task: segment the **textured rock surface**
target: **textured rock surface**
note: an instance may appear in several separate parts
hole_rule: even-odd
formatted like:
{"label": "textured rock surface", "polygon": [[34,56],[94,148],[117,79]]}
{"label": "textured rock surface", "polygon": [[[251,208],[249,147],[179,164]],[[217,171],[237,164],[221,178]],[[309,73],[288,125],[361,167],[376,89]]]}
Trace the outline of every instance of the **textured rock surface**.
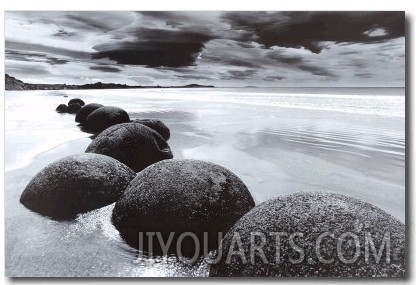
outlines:
{"label": "textured rock surface", "polygon": [[[201,249],[199,253],[203,255],[203,232],[209,232],[208,249],[215,249],[218,245],[218,232],[225,233],[237,220],[254,206],[253,198],[244,183],[233,173],[221,166],[203,161],[193,160],[164,160],[153,165],[138,173],[123,195],[117,202],[113,212],[112,221],[125,241],[133,247],[147,251],[148,249],[147,239],[143,239],[143,248],[140,247],[140,231],[146,238],[146,232],[160,232],[165,243],[171,232],[175,233],[169,252],[176,253],[177,238],[183,233],[188,232],[195,234],[200,242]],[[195,252],[194,241],[189,237],[183,240],[181,249],[183,254],[193,256]],[[161,247],[156,237],[153,242],[153,249],[155,254],[161,254]]]}
{"label": "textured rock surface", "polygon": [[65,113],[67,110],[68,106],[65,104],[61,104],[57,106],[56,111],[56,112],[61,113]]}
{"label": "textured rock surface", "polygon": [[87,104],[84,106],[82,108],[77,114],[75,118],[75,122],[81,123],[81,124],[85,123],[86,120],[88,116],[89,115],[94,111],[101,107],[103,107],[103,105],[96,103],[89,103],[91,104]]}
{"label": "textured rock surface", "polygon": [[74,103],[69,105],[68,106],[66,110],[67,113],[75,114],[79,112],[81,110],[82,106],[78,103]]}
{"label": "textured rock surface", "polygon": [[[404,276],[405,266],[405,228],[403,224],[388,214],[376,207],[351,197],[332,193],[310,192],[312,193],[298,193],[274,199],[257,206],[239,220],[226,235],[223,241],[221,262],[211,266],[210,276],[245,276],[324,277],[358,277],[381,276]],[[376,263],[373,253],[370,248],[368,264],[365,260],[365,234],[369,232],[379,253],[383,238],[386,233],[390,235],[390,264],[386,263],[387,251],[382,252],[380,263]],[[260,253],[256,250],[252,263],[250,252],[250,234],[256,232],[263,233],[266,237],[265,244],[262,248],[269,264],[262,259]],[[303,237],[297,237],[292,240],[303,250],[304,258],[289,244],[289,236],[296,232],[303,233]],[[319,243],[319,251],[324,260],[330,260],[334,258],[332,262],[322,262],[316,252],[318,237],[325,232],[334,233],[334,238],[326,236]],[[246,259],[246,265],[242,257],[236,254],[230,256],[229,262],[226,261],[234,237],[234,244],[233,250],[237,252],[241,249]],[[285,232],[289,235],[280,238],[281,246],[277,248],[276,237],[270,234],[274,232]],[[356,243],[353,236],[347,233],[355,234],[359,244],[356,252]],[[280,252],[280,263],[276,262],[278,248]],[[238,237],[241,238],[242,248],[237,246]],[[259,237],[254,243],[260,245]],[[348,265],[344,260],[353,260]],[[338,242],[341,247],[337,250]],[[357,251],[358,257],[354,260]],[[345,232],[346,236],[342,237]]]}
{"label": "textured rock surface", "polygon": [[100,133],[91,143],[87,148],[86,152],[103,154],[114,158],[125,164],[137,172],[142,170],[148,166],[161,160],[173,158],[173,156],[169,146],[165,140],[155,131],[141,124],[131,123],[125,123],[113,126]]}
{"label": "textured rock surface", "polygon": [[73,219],[78,213],[82,213],[108,205],[116,201],[123,192],[129,183],[134,178],[135,173],[129,168],[115,159],[103,155],[95,154],[81,154],[66,157],[51,164],[38,173],[28,184],[21,196],[20,201],[24,206],[33,211],[57,220]]}
{"label": "textured rock surface", "polygon": [[137,119],[132,122],[134,123],[139,123],[144,125],[154,130],[160,134],[166,141],[169,140],[170,136],[170,131],[169,129],[162,121],[153,119]]}
{"label": "textured rock surface", "polygon": [[126,123],[130,121],[129,114],[128,116],[127,112],[120,108],[111,106],[106,106],[97,109],[88,115],[86,120],[84,124],[86,128],[92,131],[100,132],[106,129],[111,126],[122,123]]}
{"label": "textured rock surface", "polygon": [[82,106],[86,105],[84,104],[86,103],[82,100],[78,98],[74,98],[72,99],[68,102],[68,106],[69,105],[77,103],[81,105]]}

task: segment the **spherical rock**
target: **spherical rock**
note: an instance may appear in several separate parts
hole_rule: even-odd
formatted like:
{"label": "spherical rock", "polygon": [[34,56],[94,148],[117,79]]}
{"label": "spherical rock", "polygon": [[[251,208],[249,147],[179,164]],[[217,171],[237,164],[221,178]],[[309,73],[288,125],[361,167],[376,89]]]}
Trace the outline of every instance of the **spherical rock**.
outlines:
{"label": "spherical rock", "polygon": [[86,150],[86,152],[97,153],[109,156],[114,158],[125,164],[137,172],[142,170],[148,166],[161,160],[173,158],[171,150],[167,142],[155,131],[141,124],[124,123],[110,127],[95,137]]}
{"label": "spherical rock", "polygon": [[57,112],[59,113],[63,113],[67,111],[67,105],[65,104],[61,104],[57,106],[56,111]]}
{"label": "spherical rock", "polygon": [[82,213],[108,205],[116,201],[123,192],[129,183],[134,178],[135,173],[129,168],[115,159],[103,155],[95,154],[80,154],[66,157],[51,164],[36,174],[26,187],[20,198],[20,202],[28,209],[56,220],[67,220],[75,218],[77,214]]}
{"label": "spherical rock", "polygon": [[86,103],[82,100],[78,98],[74,98],[72,99],[68,102],[68,106],[69,105],[77,103],[81,105],[82,106],[86,105],[84,104]]}
{"label": "spherical rock", "polygon": [[82,106],[78,103],[74,103],[69,105],[68,106],[66,110],[67,113],[75,114],[79,112],[81,110]]}
{"label": "spherical rock", "polygon": [[77,114],[75,118],[75,122],[77,122],[81,124],[85,123],[86,120],[88,116],[89,115],[96,110],[101,107],[103,107],[103,105],[96,103],[89,103],[91,104],[87,104],[84,106],[82,108]]}
{"label": "spherical rock", "polygon": [[[157,232],[162,236],[165,244],[168,240],[169,236],[174,233],[171,244],[167,252],[178,254],[177,245],[181,248],[180,253],[186,256],[202,255],[205,245],[209,250],[217,248],[219,233],[226,233],[234,223],[254,206],[254,201],[246,186],[235,174],[223,167],[212,163],[196,160],[164,160],[146,168],[135,177],[123,195],[117,202],[113,211],[112,222],[122,237],[130,246],[146,251],[151,251],[155,254],[163,254],[162,246],[156,236],[153,240],[152,251],[149,247],[147,233]],[[200,250],[196,250],[195,241],[190,235],[178,243],[181,235],[188,232],[196,236],[200,246]],[[204,232],[208,233],[204,242]],[[140,238],[141,233],[144,238]]]}
{"label": "spherical rock", "polygon": [[106,106],[97,109],[88,115],[86,119],[84,124],[86,128],[92,131],[96,132],[100,132],[106,129],[111,126],[122,123],[126,123],[130,121],[129,114],[128,116],[127,112],[120,108],[111,106]]}
{"label": "spherical rock", "polygon": [[137,119],[132,122],[134,123],[139,123],[144,125],[154,130],[160,134],[166,141],[169,140],[170,136],[170,131],[169,129],[162,121],[153,119]]}
{"label": "spherical rock", "polygon": [[[351,197],[333,193],[310,192],[312,193],[298,193],[277,198],[264,203],[254,208],[240,219],[226,235],[222,242],[222,246],[219,251],[220,261],[211,265],[210,276],[219,277],[242,277],[246,276],[255,277],[267,276],[278,277],[355,277],[386,276],[393,277],[404,276],[405,268],[405,228],[403,224],[388,214],[374,206]],[[371,243],[382,257],[377,261],[372,249]],[[263,243],[262,252],[255,249]],[[384,251],[381,250],[384,242]]]}

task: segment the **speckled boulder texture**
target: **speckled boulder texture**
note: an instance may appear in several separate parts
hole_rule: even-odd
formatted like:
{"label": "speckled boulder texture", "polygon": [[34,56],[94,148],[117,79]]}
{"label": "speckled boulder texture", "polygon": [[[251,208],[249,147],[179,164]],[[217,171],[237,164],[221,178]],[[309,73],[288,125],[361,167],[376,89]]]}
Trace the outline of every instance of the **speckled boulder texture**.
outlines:
{"label": "speckled boulder texture", "polygon": [[97,109],[88,115],[86,121],[85,119],[84,126],[89,130],[95,132],[100,132],[106,129],[111,126],[122,123],[130,122],[130,118],[126,111],[120,108],[111,106],[106,106]]}
{"label": "speckled boulder texture", "polygon": [[154,130],[160,134],[166,141],[169,140],[170,136],[170,131],[169,129],[162,121],[153,119],[137,119],[132,122],[134,123],[139,123],[144,125]]}
{"label": "speckled boulder texture", "polygon": [[141,124],[127,123],[126,123],[113,126],[100,133],[91,143],[87,148],[86,152],[96,153],[106,155],[114,158],[125,164],[137,172],[142,170],[148,166],[161,160],[173,158],[173,156],[169,146],[165,140],[155,131]]}
{"label": "speckled boulder texture", "polygon": [[61,104],[57,106],[56,111],[56,112],[61,113],[65,113],[67,109],[67,105],[65,104]]}
{"label": "speckled boulder texture", "polygon": [[99,108],[103,107],[103,105],[102,104],[94,103],[89,103],[91,104],[87,104],[84,106],[82,108],[77,114],[75,118],[75,122],[77,122],[81,124],[85,123],[85,122],[87,118],[91,113]]}
{"label": "speckled boulder texture", "polygon": [[[164,242],[166,243],[171,232],[175,234],[168,252],[176,254],[177,239],[182,233],[189,232],[195,234],[200,242],[201,249],[199,253],[203,255],[203,233],[208,232],[208,249],[214,249],[218,247],[218,233],[221,232],[225,234],[234,223],[254,206],[253,198],[244,183],[232,172],[221,166],[207,162],[195,160],[164,160],[153,165],[140,172],[130,184],[123,195],[117,202],[113,211],[112,222],[119,232],[122,238],[131,246],[145,251],[149,250],[146,232],[160,232]],[[195,252],[195,243],[192,238],[188,237],[181,242],[181,253],[187,256],[193,256]],[[153,254],[162,254],[162,248],[156,237],[153,241]],[[140,244],[140,232],[143,232],[142,248]]]}
{"label": "speckled boulder texture", "polygon": [[20,198],[20,202],[29,209],[42,215],[48,216],[57,220],[67,220],[75,218],[78,213],[82,213],[108,205],[116,201],[123,192],[129,183],[134,178],[135,173],[129,168],[115,159],[103,155],[95,154],[80,154],[66,157],[51,164],[35,175],[26,187]]}
{"label": "speckled boulder texture", "polygon": [[86,103],[82,100],[78,98],[74,98],[72,99],[68,102],[68,106],[69,105],[77,103],[81,105],[82,106],[86,105],[84,104]]}
{"label": "speckled boulder texture", "polygon": [[67,106],[66,112],[71,114],[75,114],[79,112],[80,109],[81,111],[82,106],[78,103],[75,103],[68,105],[68,108]]}
{"label": "speckled boulder texture", "polygon": [[[211,265],[210,276],[217,277],[242,277],[246,276],[255,277],[265,276],[286,277],[339,277],[404,276],[405,268],[405,226],[400,222],[375,206],[347,196],[331,193],[311,192],[313,193],[298,193],[273,199],[254,208],[240,219],[225,236],[222,245],[222,257],[219,263]],[[365,236],[370,234],[378,253],[385,234],[390,235],[390,264],[386,260],[388,255],[385,247],[378,264],[369,245],[368,255],[368,262],[365,261]],[[250,236],[254,232],[263,233],[266,237],[263,249],[268,265],[261,257],[261,253],[255,251],[252,263],[250,251],[251,245]],[[303,237],[297,236],[293,240],[296,245],[303,249],[304,258],[300,259],[300,255],[290,244],[289,236],[295,232],[304,233]],[[329,232],[334,234],[333,238],[329,236],[324,237],[319,243],[319,251],[324,260],[329,260],[333,262],[322,262],[316,252],[318,237],[325,232]],[[231,243],[235,252],[242,250],[246,259],[246,264],[239,254],[233,254],[227,263],[227,256],[230,251]],[[280,238],[280,247],[277,248],[277,237],[272,233],[284,232],[289,235]],[[260,237],[254,238],[254,245],[260,245]],[[359,244],[356,252],[356,242],[351,234],[356,235]],[[280,263],[276,262],[278,248],[280,252]],[[238,237],[241,238],[242,247],[238,247]],[[339,242],[341,250],[336,250]],[[353,261],[348,264],[344,260]]]}

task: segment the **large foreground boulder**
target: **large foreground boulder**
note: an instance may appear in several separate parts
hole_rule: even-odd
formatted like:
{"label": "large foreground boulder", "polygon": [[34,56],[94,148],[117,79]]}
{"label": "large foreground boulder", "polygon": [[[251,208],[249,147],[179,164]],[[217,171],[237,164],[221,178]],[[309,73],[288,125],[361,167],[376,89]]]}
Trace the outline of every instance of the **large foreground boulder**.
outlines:
{"label": "large foreground boulder", "polygon": [[277,198],[259,205],[241,218],[227,234],[222,242],[222,246],[219,252],[221,258],[219,262],[211,265],[210,276],[219,277],[233,277],[242,276],[259,277],[263,276],[286,277],[365,277],[386,276],[393,277],[404,276],[405,270],[405,228],[403,224],[388,214],[373,205],[339,194],[314,192],[312,193],[298,193]]}
{"label": "large foreground boulder", "polygon": [[89,103],[91,104],[87,104],[84,106],[82,108],[77,114],[75,118],[75,122],[77,122],[81,124],[84,124],[88,116],[93,112],[99,108],[103,107],[103,105],[102,104],[94,103]]}
{"label": "large foreground boulder", "polygon": [[130,118],[126,111],[120,108],[111,106],[106,106],[97,109],[88,115],[85,121],[84,126],[89,130],[97,133],[103,131],[109,127],[117,124],[130,122]]}
{"label": "large foreground boulder", "polygon": [[66,220],[73,219],[78,213],[82,213],[108,205],[116,201],[123,192],[129,183],[134,177],[135,173],[129,168],[115,159],[103,155],[95,154],[80,154],[66,157],[51,164],[38,173],[29,183],[26,187],[20,198],[20,202],[29,209],[42,215],[48,216],[57,220]]}
{"label": "large foreground boulder", "polygon": [[148,127],[154,130],[160,134],[166,141],[168,141],[170,137],[170,131],[169,129],[162,121],[153,119],[137,119],[131,122],[135,123],[139,123]]}
{"label": "large foreground boulder", "polygon": [[76,98],[72,98],[74,99],[70,99],[70,102],[69,100],[68,105],[69,105],[77,103],[81,105],[82,106],[86,105],[85,104],[85,103],[82,99]]}
{"label": "large foreground boulder", "polygon": [[148,166],[161,160],[173,158],[173,156],[170,148],[166,141],[155,131],[141,124],[125,123],[110,127],[95,137],[86,150],[86,152],[96,153],[106,155],[114,158],[125,164],[137,172],[142,170]]}
{"label": "large foreground boulder", "polygon": [[76,114],[81,110],[82,106],[78,103],[74,103],[69,105],[68,106],[66,110],[66,112],[72,114]]}
{"label": "large foreground boulder", "polygon": [[[244,183],[232,172],[221,166],[207,162],[195,160],[164,160],[153,165],[138,173],[121,198],[117,202],[113,211],[112,222],[122,237],[130,246],[145,251],[151,251],[155,254],[177,253],[186,256],[203,255],[204,246],[210,250],[217,248],[219,235],[225,234],[234,223],[254,206],[253,198]],[[159,239],[155,236],[152,242],[152,247],[150,249],[147,234],[158,233],[164,238],[161,244]],[[173,232],[170,247],[163,253],[163,243],[166,243]],[[200,250],[196,249],[194,237],[199,244]],[[208,234],[204,242],[204,232]],[[182,234],[183,240],[179,241]],[[179,253],[177,247],[181,248]]]}

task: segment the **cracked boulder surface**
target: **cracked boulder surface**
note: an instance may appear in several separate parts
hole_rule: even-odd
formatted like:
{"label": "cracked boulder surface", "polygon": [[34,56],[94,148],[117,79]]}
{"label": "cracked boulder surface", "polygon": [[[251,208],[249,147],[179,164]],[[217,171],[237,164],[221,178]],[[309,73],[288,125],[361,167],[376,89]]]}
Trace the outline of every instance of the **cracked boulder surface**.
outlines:
{"label": "cracked boulder surface", "polygon": [[150,165],[162,160],[174,158],[168,144],[160,135],[160,134],[148,127],[137,123],[123,123],[110,127],[96,136],[87,148],[85,152],[92,153],[96,153],[106,155],[112,157],[125,164],[132,169],[137,172],[142,170]]}
{"label": "cracked boulder surface", "polygon": [[[240,219],[224,237],[220,250],[222,254],[219,262],[210,266],[210,276],[215,277],[367,277],[403,277],[405,273],[405,226],[399,221],[387,213],[372,205],[354,198],[335,193],[315,192],[300,192],[267,201],[254,208]],[[257,250],[251,251],[253,244],[257,246],[262,244],[261,249],[264,254]],[[380,256],[378,262],[374,254],[371,243],[373,243],[377,252]]]}
{"label": "cracked boulder surface", "polygon": [[118,161],[107,156],[96,154],[78,154],[63,158],[49,165],[34,176],[34,178],[29,182],[20,198],[20,202],[27,208],[35,212],[56,220],[70,220],[76,217],[77,214],[100,208],[115,202],[119,198],[135,175],[134,171]]}
{"label": "cracked boulder surface", "polygon": [[[168,241],[170,234],[174,233],[168,253],[177,253],[178,238],[184,233],[188,232],[193,234],[201,246],[198,254],[203,254],[203,245],[206,244],[209,250],[216,249],[218,245],[218,236],[226,233],[234,223],[254,206],[254,201],[249,191],[245,185],[235,174],[223,167],[212,163],[196,160],[164,160],[153,165],[138,173],[123,195],[117,202],[113,211],[112,222],[126,243],[135,248],[145,251],[150,251],[148,242],[147,233],[159,232],[164,243]],[[196,255],[195,242],[192,237],[188,236],[181,241],[181,253],[186,256],[192,256]],[[162,254],[162,245],[156,235],[153,240],[152,249],[153,254]],[[204,232],[208,233],[204,244]]]}

